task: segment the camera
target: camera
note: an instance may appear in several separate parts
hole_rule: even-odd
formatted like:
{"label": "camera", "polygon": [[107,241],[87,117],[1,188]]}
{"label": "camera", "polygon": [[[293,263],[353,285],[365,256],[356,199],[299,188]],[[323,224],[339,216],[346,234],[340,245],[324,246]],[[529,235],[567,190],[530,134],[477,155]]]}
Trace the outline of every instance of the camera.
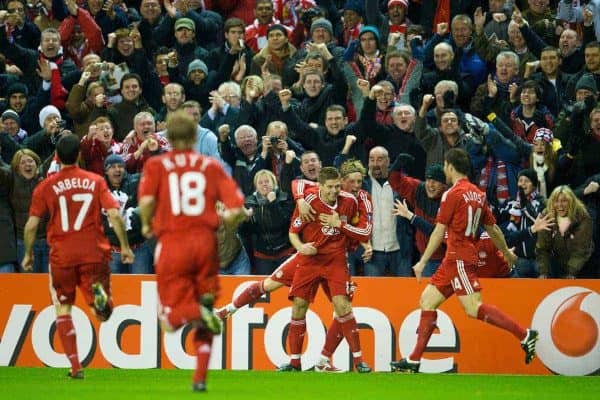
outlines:
{"label": "camera", "polygon": [[270,142],[273,147],[276,147],[278,144],[280,139],[278,137],[274,136],[270,136]]}

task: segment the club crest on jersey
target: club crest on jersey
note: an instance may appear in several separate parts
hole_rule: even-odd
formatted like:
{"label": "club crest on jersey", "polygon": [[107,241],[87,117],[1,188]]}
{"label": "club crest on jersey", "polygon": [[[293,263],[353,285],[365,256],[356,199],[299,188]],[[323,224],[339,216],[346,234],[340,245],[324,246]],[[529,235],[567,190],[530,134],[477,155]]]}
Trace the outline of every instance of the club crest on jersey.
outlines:
{"label": "club crest on jersey", "polygon": [[302,225],[302,221],[300,217],[296,218],[293,222],[293,227],[297,228],[301,226]]}
{"label": "club crest on jersey", "polygon": [[339,234],[340,232],[338,229],[327,225],[323,226],[322,226],[321,230],[324,235],[329,236],[334,236]]}

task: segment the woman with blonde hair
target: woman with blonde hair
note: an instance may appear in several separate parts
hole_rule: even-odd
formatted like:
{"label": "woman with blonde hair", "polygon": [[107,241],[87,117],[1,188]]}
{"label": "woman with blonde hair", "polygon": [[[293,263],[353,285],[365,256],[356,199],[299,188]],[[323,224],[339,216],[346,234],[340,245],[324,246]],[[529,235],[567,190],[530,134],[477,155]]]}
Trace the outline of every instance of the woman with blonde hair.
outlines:
{"label": "woman with blonde hair", "polygon": [[292,198],[289,194],[279,190],[275,176],[271,171],[264,169],[257,172],[254,178],[255,192],[246,198],[245,207],[252,210],[252,214],[248,221],[243,224],[241,228],[245,234],[252,235],[256,275],[269,275],[286,259],[295,252],[288,239],[288,230],[294,206]]}
{"label": "woman with blonde hair", "polygon": [[[29,215],[29,209],[33,192],[36,186],[44,179],[40,172],[41,160],[35,152],[29,149],[21,149],[16,152],[13,157],[9,168],[0,168],[0,187],[7,189],[9,194],[9,202],[12,208],[16,231],[17,257],[20,264],[24,256],[24,227]],[[38,234],[34,246],[34,260],[33,272],[48,272],[48,261],[49,249],[45,237],[46,233],[45,224],[45,220],[43,226],[38,229]]]}
{"label": "woman with blonde hair", "polygon": [[590,257],[593,249],[592,232],[592,220],[585,206],[568,186],[563,185],[555,188],[548,199],[545,214],[550,216],[555,222],[551,230],[543,230],[538,233],[536,248],[536,256],[539,266],[540,278],[567,278],[574,279],[582,269]]}

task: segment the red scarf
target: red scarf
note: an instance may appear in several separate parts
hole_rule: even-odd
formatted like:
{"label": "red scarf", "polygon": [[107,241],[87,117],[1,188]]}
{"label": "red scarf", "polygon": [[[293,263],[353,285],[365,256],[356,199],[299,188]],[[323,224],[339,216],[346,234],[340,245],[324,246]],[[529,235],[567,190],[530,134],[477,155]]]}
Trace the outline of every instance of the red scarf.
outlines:
{"label": "red scarf", "polygon": [[495,166],[497,172],[496,177],[496,197],[500,205],[503,203],[509,198],[508,181],[506,168],[506,164],[502,161],[496,161],[491,155],[487,160],[485,167],[481,171],[479,183],[479,188],[485,192],[488,187],[492,169]]}
{"label": "red scarf", "polygon": [[443,23],[450,23],[450,0],[438,0],[435,15],[434,14],[433,29],[435,33],[438,24]]}

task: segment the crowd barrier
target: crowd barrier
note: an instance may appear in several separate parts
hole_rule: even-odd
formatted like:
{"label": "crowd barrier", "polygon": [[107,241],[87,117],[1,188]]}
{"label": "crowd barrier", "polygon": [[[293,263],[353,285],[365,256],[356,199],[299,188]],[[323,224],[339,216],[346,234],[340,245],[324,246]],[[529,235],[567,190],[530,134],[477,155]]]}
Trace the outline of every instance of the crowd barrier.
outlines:
{"label": "crowd barrier", "polygon": [[[421,371],[431,373],[454,372],[462,373],[591,375],[600,372],[600,280],[482,279],[484,301],[500,307],[524,326],[532,326],[541,333],[537,347],[538,357],[529,365],[525,365],[523,352],[518,342],[511,334],[467,317],[456,299],[451,299],[438,310],[438,327],[432,337],[421,365]],[[73,316],[77,332],[80,357],[87,368],[172,368],[193,369],[195,360],[192,354],[190,329],[185,327],[174,333],[164,334],[157,323],[157,295],[155,278],[151,275],[117,275],[112,278],[113,295],[116,306],[110,321],[99,324],[83,302],[79,292]],[[0,274],[0,366],[33,366],[68,367],[68,362],[62,351],[54,326],[55,313],[50,301],[47,275],[38,274]],[[378,371],[389,371],[389,361],[408,355],[416,341],[416,328],[419,320],[418,299],[425,285],[408,278],[356,278],[358,288],[353,302],[355,315],[360,327],[362,349],[365,360]],[[249,307],[242,308],[227,321],[222,336],[215,337],[210,369],[269,370],[288,361],[285,349],[287,328],[292,312],[285,287]],[[332,307],[321,292],[307,315],[307,333],[302,361],[303,368],[310,368],[318,358],[325,339],[326,328],[332,319]],[[218,305],[225,304],[250,281],[261,277],[222,277]],[[347,344],[344,340],[334,355],[334,364],[344,370],[352,366]]]}

